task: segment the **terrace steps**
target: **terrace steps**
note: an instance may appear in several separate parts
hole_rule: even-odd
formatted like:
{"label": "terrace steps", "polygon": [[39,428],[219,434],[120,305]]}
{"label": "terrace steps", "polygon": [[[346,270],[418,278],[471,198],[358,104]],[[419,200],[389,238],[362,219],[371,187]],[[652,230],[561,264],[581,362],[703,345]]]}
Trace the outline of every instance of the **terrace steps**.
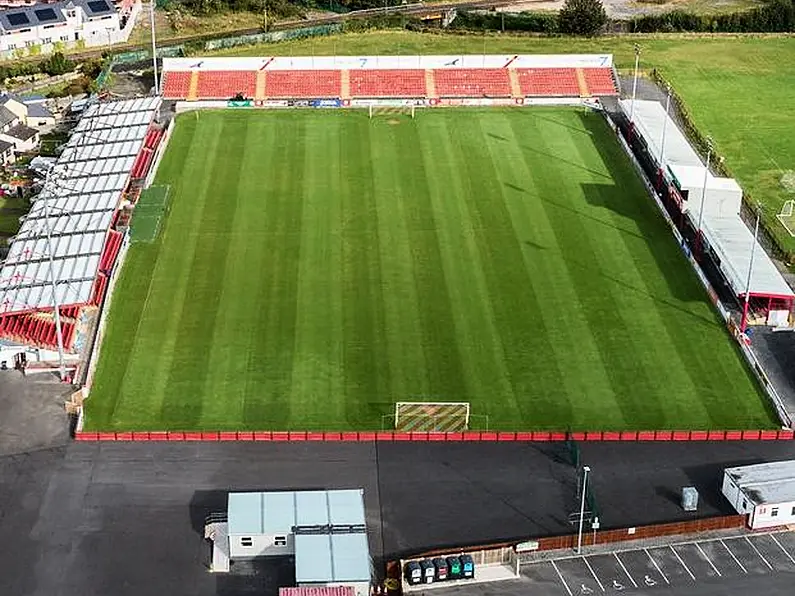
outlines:
{"label": "terrace steps", "polygon": [[256,81],[255,100],[264,100],[266,97],[266,89],[267,71],[263,70],[259,70],[257,73]]}
{"label": "terrace steps", "polygon": [[437,99],[438,95],[436,89],[434,73],[432,69],[425,69],[426,97],[433,99]]}
{"label": "terrace steps", "polygon": [[585,98],[591,96],[584,72],[582,68],[576,68],[576,74],[580,97]]}
{"label": "terrace steps", "polygon": [[343,100],[349,100],[351,97],[350,71],[345,69],[340,72],[341,80],[341,87],[340,98]]}
{"label": "terrace steps", "polygon": [[521,87],[516,69],[510,68],[508,70],[508,74],[510,82],[511,92],[511,97],[515,99],[522,98],[524,95],[521,90]]}
{"label": "terrace steps", "polygon": [[196,70],[191,73],[191,77],[187,97],[187,101],[196,101],[198,96],[199,76],[199,71]]}

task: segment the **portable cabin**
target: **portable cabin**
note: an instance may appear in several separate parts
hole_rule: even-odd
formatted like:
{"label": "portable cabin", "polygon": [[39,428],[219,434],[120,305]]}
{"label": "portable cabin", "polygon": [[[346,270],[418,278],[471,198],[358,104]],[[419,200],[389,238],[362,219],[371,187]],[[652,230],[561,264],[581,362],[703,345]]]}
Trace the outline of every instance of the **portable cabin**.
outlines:
{"label": "portable cabin", "polygon": [[752,529],[789,525],[795,522],[795,460],[791,460],[728,468],[724,470],[722,492],[738,513],[748,515],[748,526]]}

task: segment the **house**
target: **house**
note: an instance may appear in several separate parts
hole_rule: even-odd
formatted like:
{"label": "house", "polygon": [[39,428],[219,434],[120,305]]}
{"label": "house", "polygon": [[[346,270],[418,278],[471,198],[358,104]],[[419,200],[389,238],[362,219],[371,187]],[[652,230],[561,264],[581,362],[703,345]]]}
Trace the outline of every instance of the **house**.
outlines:
{"label": "house", "polygon": [[39,3],[0,10],[0,57],[7,58],[35,53],[49,53],[59,48],[106,46],[127,41],[140,8],[140,1],[133,4],[121,3],[118,9],[111,0],[62,0],[57,2]]}
{"label": "house", "polygon": [[0,106],[4,107],[17,116],[22,123],[32,128],[39,128],[54,125],[56,121],[55,117],[49,110],[46,105],[47,99],[39,95],[34,95],[23,97],[7,92],[3,92],[0,96]]}
{"label": "house", "polygon": [[15,162],[14,145],[11,143],[4,140],[0,139],[0,165],[5,166],[11,165]]}
{"label": "house", "polygon": [[791,524],[795,521],[795,460],[790,460],[729,468],[725,469],[722,487],[722,492],[738,513],[748,515],[748,526],[752,529],[766,528]]}
{"label": "house", "polygon": [[13,101],[9,101],[6,105],[0,105],[0,140],[4,141],[12,145],[14,153],[32,151],[38,146],[40,139],[38,131],[26,125],[20,117],[11,110],[15,108],[17,102]]}

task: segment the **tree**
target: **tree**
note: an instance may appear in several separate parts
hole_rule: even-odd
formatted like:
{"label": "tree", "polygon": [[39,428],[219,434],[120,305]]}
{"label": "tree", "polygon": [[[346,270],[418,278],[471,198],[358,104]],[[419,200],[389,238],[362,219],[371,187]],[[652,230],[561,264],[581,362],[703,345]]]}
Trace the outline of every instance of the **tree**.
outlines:
{"label": "tree", "polygon": [[42,71],[51,76],[64,74],[73,70],[75,66],[73,62],[65,57],[63,53],[59,51],[55,51],[42,63],[41,68]]}
{"label": "tree", "polygon": [[598,34],[607,23],[607,16],[601,0],[566,0],[559,13],[559,28],[562,33],[585,36],[593,36]]}

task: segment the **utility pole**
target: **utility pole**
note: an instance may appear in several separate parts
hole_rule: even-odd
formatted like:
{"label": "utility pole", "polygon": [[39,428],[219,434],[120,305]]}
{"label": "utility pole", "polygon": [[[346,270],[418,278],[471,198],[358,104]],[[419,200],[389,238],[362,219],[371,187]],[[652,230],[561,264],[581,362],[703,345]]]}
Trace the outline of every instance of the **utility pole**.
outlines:
{"label": "utility pole", "polygon": [[585,506],[587,490],[587,481],[590,470],[589,466],[583,466],[583,479],[581,495],[581,501],[579,518],[579,522],[577,546],[576,552],[580,555],[582,548],[583,526],[584,522]]}
{"label": "utility pole", "polygon": [[710,163],[713,149],[713,145],[711,137],[707,137],[707,155],[703,181],[698,219],[696,242],[696,253],[699,257],[702,249],[703,237],[702,224],[705,205],[706,189],[708,181]]}
{"label": "utility pole", "polygon": [[158,74],[156,44],[155,23],[155,16],[156,0],[150,0],[150,25],[151,31],[152,53],[154,80],[155,94],[156,96],[160,94],[158,77]]}
{"label": "utility pole", "polygon": [[745,333],[747,326],[751,288],[752,275],[755,257],[760,218],[758,206],[755,210],[756,216],[754,231],[753,242],[751,250],[749,265],[746,283],[742,318],[740,328],[741,332]]}
{"label": "utility pole", "polygon": [[634,74],[631,104],[630,115],[630,123],[634,128],[634,116],[636,96],[638,76],[639,66],[640,47],[637,43],[634,44],[635,58]]}

